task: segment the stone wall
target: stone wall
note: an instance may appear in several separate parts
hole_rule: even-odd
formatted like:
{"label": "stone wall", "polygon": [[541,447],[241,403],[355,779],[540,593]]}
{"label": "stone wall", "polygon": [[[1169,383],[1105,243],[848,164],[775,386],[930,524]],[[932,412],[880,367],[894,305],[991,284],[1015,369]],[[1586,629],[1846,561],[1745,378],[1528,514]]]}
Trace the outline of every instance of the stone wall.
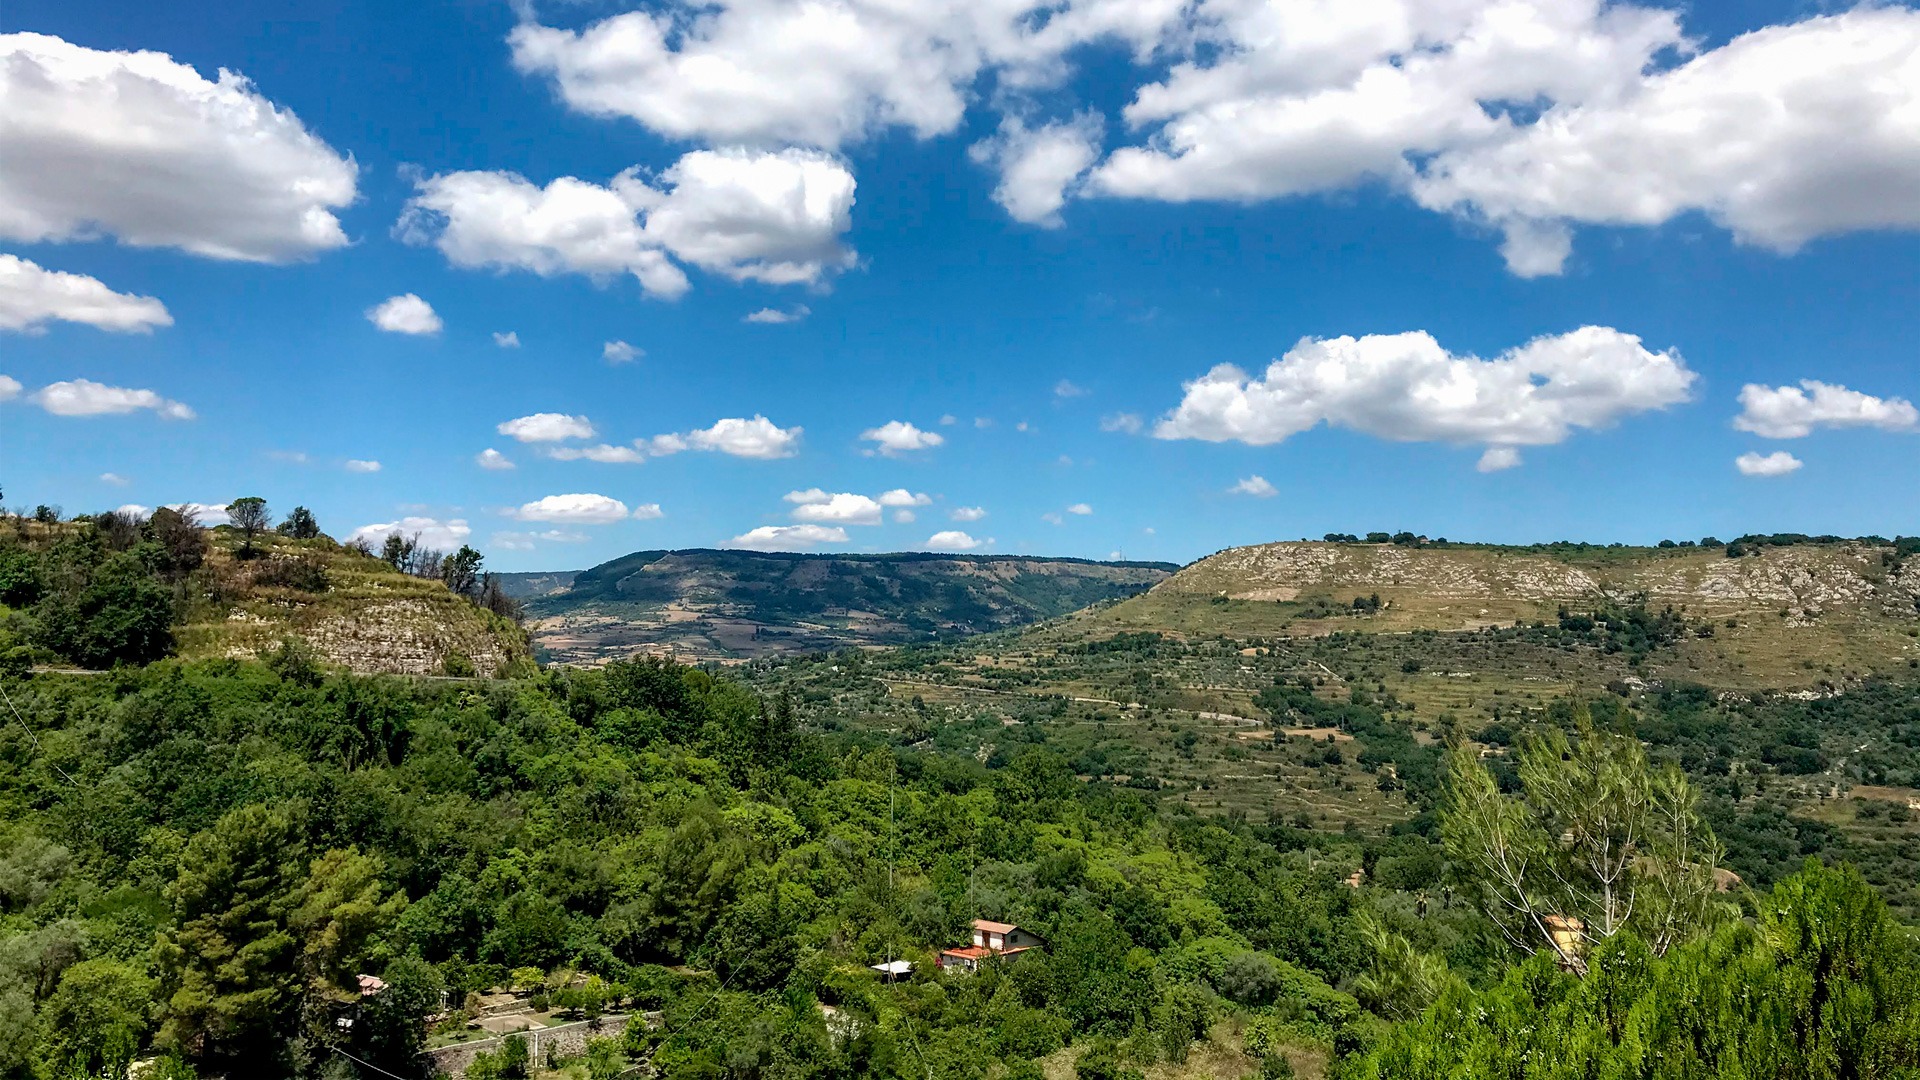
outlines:
{"label": "stone wall", "polygon": [[441,1048],[425,1053],[435,1074],[456,1078],[463,1077],[467,1068],[478,1054],[496,1049],[509,1037],[521,1038],[526,1042],[535,1062],[544,1064],[549,1053],[559,1056],[583,1054],[589,1038],[616,1037],[625,1029],[627,1015],[614,1014],[600,1019],[526,1031],[516,1035],[469,1042]]}

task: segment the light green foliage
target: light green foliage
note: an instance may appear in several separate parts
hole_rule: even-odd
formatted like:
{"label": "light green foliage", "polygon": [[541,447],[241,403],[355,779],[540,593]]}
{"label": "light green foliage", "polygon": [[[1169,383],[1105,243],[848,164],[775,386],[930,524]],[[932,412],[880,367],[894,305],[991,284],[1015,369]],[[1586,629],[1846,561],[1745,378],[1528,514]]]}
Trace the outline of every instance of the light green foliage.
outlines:
{"label": "light green foliage", "polygon": [[50,1078],[102,1077],[123,1080],[150,1027],[152,981],[131,965],[106,958],[81,961],[66,969],[56,991],[40,1010],[40,1039],[38,1053],[42,1073]]}
{"label": "light green foliage", "polygon": [[383,864],[380,859],[352,848],[332,850],[313,860],[288,921],[302,941],[301,966],[304,976],[338,989],[357,990],[356,976],[376,958],[376,943],[406,907],[406,895],[390,892],[382,881]]}
{"label": "light green foliage", "polygon": [[[1484,912],[1514,948],[1553,951],[1562,964],[1581,971],[1585,947],[1634,927],[1658,954],[1705,926],[1712,911],[1713,871],[1723,853],[1696,809],[1692,790],[1677,768],[1651,769],[1637,740],[1596,730],[1583,721],[1577,742],[1555,729],[1524,740],[1517,762],[1523,797],[1506,798],[1475,751],[1463,747],[1450,753],[1446,799],[1441,819],[1446,852],[1477,891]],[[1555,919],[1577,920],[1577,942],[1554,936]]]}
{"label": "light green foliage", "polygon": [[625,1063],[618,1038],[590,1038],[586,1043],[585,1062],[589,1080],[615,1080],[624,1069]]}
{"label": "light green foliage", "polygon": [[1538,956],[1510,972],[1499,985],[1478,993],[1456,984],[1420,1022],[1394,1030],[1380,1048],[1345,1072],[1348,1077],[1436,1078],[1498,1076],[1543,1080],[1627,1076],[1662,1080],[1697,1077],[1827,1080],[1911,1077],[1920,1065],[1920,944],[1888,918],[1883,902],[1852,872],[1812,864],[1765,899],[1760,925],[1732,923],[1656,957],[1630,930],[1596,945],[1585,978],[1558,971],[1549,956]]}
{"label": "light green foliage", "polygon": [[1453,981],[1443,957],[1419,951],[1405,936],[1388,930],[1377,919],[1367,918],[1360,922],[1359,931],[1372,959],[1370,969],[1354,981],[1355,996],[1366,1007],[1389,1019],[1404,1020],[1418,1016],[1442,994]]}
{"label": "light green foliage", "polygon": [[546,974],[542,969],[535,967],[520,967],[512,970],[509,977],[510,986],[515,990],[522,992],[531,992],[542,987],[546,980]]}

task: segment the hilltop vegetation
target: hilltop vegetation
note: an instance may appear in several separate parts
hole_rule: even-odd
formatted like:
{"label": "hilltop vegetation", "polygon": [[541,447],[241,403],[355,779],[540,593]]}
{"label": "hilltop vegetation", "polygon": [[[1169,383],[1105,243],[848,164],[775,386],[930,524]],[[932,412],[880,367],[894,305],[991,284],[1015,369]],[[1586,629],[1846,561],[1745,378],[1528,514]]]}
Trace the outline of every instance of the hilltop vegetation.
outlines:
{"label": "hilltop vegetation", "polygon": [[120,511],[65,520],[47,507],[32,515],[0,514],[0,660],[20,669],[37,663],[99,669],[150,662],[167,656],[256,658],[293,648],[317,663],[367,673],[490,675],[528,663],[531,654],[513,606],[486,580],[478,552],[430,553],[397,536],[381,556],[364,547],[342,546],[323,534],[305,508],[297,508],[278,529],[267,528],[265,504],[243,507],[258,519],[206,529],[190,514],[163,507],[144,519]]}
{"label": "hilltop vegetation", "polygon": [[1171,564],[919,553],[876,555],[805,554],[702,550],[637,552],[576,574],[563,589],[545,575],[521,576],[536,643],[553,660],[589,664],[648,650],[697,659],[730,659],[852,645],[881,645],[972,635],[1034,622],[1142,591],[1176,570]]}

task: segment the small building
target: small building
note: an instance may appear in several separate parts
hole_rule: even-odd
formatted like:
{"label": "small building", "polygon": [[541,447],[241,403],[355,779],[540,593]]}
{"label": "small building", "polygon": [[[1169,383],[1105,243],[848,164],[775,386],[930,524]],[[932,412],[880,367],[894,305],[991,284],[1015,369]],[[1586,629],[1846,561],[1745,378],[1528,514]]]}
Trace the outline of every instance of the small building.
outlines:
{"label": "small building", "polygon": [[870,970],[876,971],[884,982],[895,982],[911,976],[916,966],[911,961],[903,960],[891,960],[882,963],[869,965]]}
{"label": "small building", "polygon": [[1543,918],[1546,928],[1559,955],[1559,965],[1566,969],[1573,970],[1581,968],[1581,957],[1586,944],[1584,922],[1576,917],[1551,914]]}
{"label": "small building", "polygon": [[972,924],[972,941],[970,945],[940,950],[938,964],[942,969],[960,968],[970,971],[977,971],[983,962],[996,957],[1011,959],[1030,950],[1044,946],[1044,940],[1037,935],[1011,924],[976,918]]}

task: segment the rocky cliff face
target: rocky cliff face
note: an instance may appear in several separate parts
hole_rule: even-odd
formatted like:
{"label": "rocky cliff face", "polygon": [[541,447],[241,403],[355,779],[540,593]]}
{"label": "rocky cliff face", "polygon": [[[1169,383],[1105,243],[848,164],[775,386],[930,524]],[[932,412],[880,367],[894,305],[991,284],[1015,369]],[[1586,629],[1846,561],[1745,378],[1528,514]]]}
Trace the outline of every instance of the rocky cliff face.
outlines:
{"label": "rocky cliff face", "polygon": [[1157,587],[1155,592],[1247,600],[1293,601],[1318,596],[1339,600],[1376,593],[1402,609],[1477,603],[1500,609],[1553,609],[1562,604],[1644,601],[1649,607],[1682,606],[1705,616],[1757,611],[1785,611],[1790,619],[1816,619],[1836,612],[1912,619],[1920,602],[1920,560],[1894,560],[1891,548],[1861,543],[1813,544],[1755,549],[1755,554],[1730,558],[1720,549],[1593,549],[1555,553],[1525,549],[1460,546],[1417,548],[1378,544],[1277,543],[1228,550],[1191,565]]}

